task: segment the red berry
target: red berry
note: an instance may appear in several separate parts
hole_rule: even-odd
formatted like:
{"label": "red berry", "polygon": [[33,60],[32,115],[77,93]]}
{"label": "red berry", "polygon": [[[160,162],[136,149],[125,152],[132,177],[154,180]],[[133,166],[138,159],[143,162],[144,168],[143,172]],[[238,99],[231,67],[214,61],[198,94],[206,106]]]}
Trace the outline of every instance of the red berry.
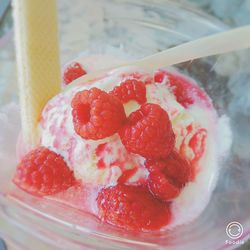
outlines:
{"label": "red berry", "polygon": [[168,157],[167,159],[155,160],[152,159],[146,160],[145,165],[150,172],[148,180],[148,185],[150,190],[156,197],[161,199],[165,201],[171,200],[179,195],[181,189],[185,186],[187,182],[193,180],[194,174],[192,167],[189,162],[182,158],[177,152],[173,151]]}
{"label": "red berry", "polygon": [[102,189],[98,195],[97,200],[99,211],[99,217],[104,221],[109,223],[126,229],[140,231],[158,230],[169,223],[171,215],[170,214],[169,203],[164,203],[153,197],[146,187],[138,186],[130,186],[119,184],[116,186]]}
{"label": "red berry", "polygon": [[161,83],[167,81],[168,77],[167,76],[167,72],[162,70],[159,70],[155,72],[154,78],[154,82],[157,83]]}
{"label": "red berry", "polygon": [[127,79],[118,86],[113,89],[110,93],[118,98],[122,103],[126,103],[130,101],[130,100],[134,100],[138,102],[140,104],[142,104],[146,102],[146,89],[145,84],[141,81],[134,79]]}
{"label": "red berry", "polygon": [[161,171],[165,169],[165,165],[166,165],[164,160],[157,160],[148,158],[147,160],[146,158],[145,165],[149,172]]}
{"label": "red berry", "polygon": [[25,191],[37,196],[51,195],[65,190],[72,186],[76,183],[73,173],[69,168],[62,157],[54,152],[44,147],[40,146],[26,154],[18,165],[16,171],[13,181],[17,186]]}
{"label": "red berry", "polygon": [[145,157],[152,158],[158,158],[167,157],[172,150],[174,146],[175,142],[175,136],[172,127],[171,122],[166,111],[156,104],[143,104],[140,109],[130,114],[127,123],[120,129],[119,134],[122,142],[128,151],[134,153],[138,154]]}
{"label": "red berry", "polygon": [[161,70],[160,70],[155,73],[154,79],[156,83],[162,83],[164,80],[169,85],[173,92],[178,102],[185,107],[187,107],[193,104],[198,101],[205,105],[207,107],[211,107],[212,105],[211,101],[204,91],[198,86],[179,74],[175,74],[167,71]]}
{"label": "red berry", "polygon": [[173,199],[177,197],[179,195],[180,191],[180,189],[174,185],[171,181],[171,179],[165,177],[164,173],[158,172],[153,172],[149,174],[148,181],[148,185],[150,190],[154,196],[164,201],[168,201]]}
{"label": "red berry", "polygon": [[115,97],[97,88],[91,88],[91,89],[78,92],[73,98],[71,103],[74,128],[76,132],[80,136],[85,139],[91,139],[96,140],[104,138],[112,135],[117,132],[124,123],[126,119],[124,108],[121,102]]}
{"label": "red berry", "polygon": [[64,70],[63,75],[63,81],[66,86],[74,80],[86,74],[87,73],[78,62],[74,62],[67,66],[68,67]]}

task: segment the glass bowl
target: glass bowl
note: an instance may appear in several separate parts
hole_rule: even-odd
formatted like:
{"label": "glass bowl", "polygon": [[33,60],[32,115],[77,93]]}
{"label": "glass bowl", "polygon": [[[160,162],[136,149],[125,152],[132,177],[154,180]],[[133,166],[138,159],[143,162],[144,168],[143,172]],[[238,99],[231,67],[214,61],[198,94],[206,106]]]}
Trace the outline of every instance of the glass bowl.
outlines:
{"label": "glass bowl", "polygon": [[[0,233],[11,245],[26,249],[108,249],[212,249],[233,248],[249,237],[250,229],[250,186],[248,181],[250,176],[250,161],[248,152],[250,135],[249,123],[250,119],[250,100],[249,49],[241,52],[205,58],[176,65],[179,70],[195,79],[206,91],[210,96],[219,115],[229,117],[233,136],[233,143],[228,157],[221,162],[219,179],[210,201],[205,210],[192,223],[177,227],[170,231],[132,234],[101,222],[92,215],[70,207],[54,200],[36,198],[16,188],[11,182],[16,163],[15,148],[16,142],[20,128],[19,111],[17,101],[17,87],[16,82],[13,44],[10,33],[0,43],[1,48],[0,55],[1,80],[0,99],[1,108],[0,115],[0,165]],[[85,53],[108,53],[124,59],[139,58],[202,36],[218,32],[228,28],[225,25],[211,17],[192,8],[185,4],[179,4],[174,1],[164,1],[157,0],[151,1],[99,0],[95,1],[75,0],[73,5],[70,1],[62,0],[58,2],[61,40],[61,58],[63,64]],[[241,223],[244,230],[243,234],[238,238],[238,242],[233,241],[226,232],[227,225],[234,221]],[[75,198],[73,193],[70,198]]]}

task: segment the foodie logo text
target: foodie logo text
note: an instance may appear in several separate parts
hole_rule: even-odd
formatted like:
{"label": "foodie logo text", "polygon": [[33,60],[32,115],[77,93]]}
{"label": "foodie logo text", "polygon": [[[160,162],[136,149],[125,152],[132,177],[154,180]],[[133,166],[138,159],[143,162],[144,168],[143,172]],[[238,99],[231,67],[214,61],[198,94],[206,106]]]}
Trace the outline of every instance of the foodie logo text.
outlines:
{"label": "foodie logo text", "polygon": [[225,243],[228,244],[244,244],[244,241],[238,239],[242,236],[243,232],[243,226],[239,223],[240,222],[234,221],[228,224],[226,228],[226,232],[227,236],[232,240],[226,240]]}

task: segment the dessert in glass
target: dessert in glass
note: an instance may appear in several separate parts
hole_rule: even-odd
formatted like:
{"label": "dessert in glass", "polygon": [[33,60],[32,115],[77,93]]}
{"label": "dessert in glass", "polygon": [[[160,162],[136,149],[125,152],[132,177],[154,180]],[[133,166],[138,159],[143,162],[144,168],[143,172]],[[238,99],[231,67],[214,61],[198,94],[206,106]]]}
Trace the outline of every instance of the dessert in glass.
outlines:
{"label": "dessert in glass", "polygon": [[[201,214],[208,202],[216,183],[219,171],[228,157],[231,137],[228,119],[217,96],[213,92],[218,80],[224,80],[213,67],[213,58],[197,60],[189,64],[181,64],[174,68],[160,69],[153,73],[144,71],[139,68],[128,67],[108,72],[101,77],[90,82],[81,81],[81,76],[106,66],[109,62],[114,68],[117,61],[128,59],[129,49],[124,46],[122,52],[110,46],[94,53],[93,44],[90,53],[84,53],[64,67],[64,91],[49,101],[43,110],[39,124],[40,132],[40,144],[30,151],[24,144],[20,135],[17,148],[19,163],[13,180],[17,186],[32,195],[27,194],[12,185],[6,192],[9,202],[15,202],[22,212],[36,220],[45,220],[56,224],[53,236],[62,237],[60,227],[66,227],[77,239],[75,243],[72,238],[69,244],[76,247],[81,235],[76,236],[78,231],[89,236],[89,242],[82,243],[92,247],[96,238],[101,239],[99,243],[110,244],[117,247],[120,245],[143,246],[150,249],[168,245],[174,247],[174,243],[181,248],[182,240],[190,240],[189,244],[202,244],[191,240],[192,227],[204,228],[206,210]],[[155,28],[146,32],[155,35],[154,39],[162,46],[146,50],[148,54],[162,48],[163,35],[156,36]],[[129,30],[134,36],[133,46],[140,38],[138,34],[135,38],[134,29]],[[194,224],[190,223],[197,217]],[[217,245],[218,241],[210,243]],[[175,237],[179,237],[178,243]],[[123,39],[125,45],[127,40]],[[107,241],[112,238],[112,242]]]}

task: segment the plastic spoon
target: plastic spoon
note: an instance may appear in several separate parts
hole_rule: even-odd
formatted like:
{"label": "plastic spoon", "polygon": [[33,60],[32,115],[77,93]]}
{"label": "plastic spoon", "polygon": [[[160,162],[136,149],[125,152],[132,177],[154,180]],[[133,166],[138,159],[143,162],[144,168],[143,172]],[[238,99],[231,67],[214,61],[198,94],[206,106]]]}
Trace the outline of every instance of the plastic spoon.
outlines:
{"label": "plastic spoon", "polygon": [[[153,71],[157,69],[192,60],[199,58],[215,55],[221,54],[242,49],[250,48],[250,25],[242,27],[219,33],[194,40],[163,51],[139,60],[127,62],[125,64],[119,65],[116,68],[127,66],[138,66],[144,69],[149,71]],[[65,90],[85,81],[88,81],[103,75],[108,71],[113,69],[106,69],[88,74],[76,80],[65,89]]]}

